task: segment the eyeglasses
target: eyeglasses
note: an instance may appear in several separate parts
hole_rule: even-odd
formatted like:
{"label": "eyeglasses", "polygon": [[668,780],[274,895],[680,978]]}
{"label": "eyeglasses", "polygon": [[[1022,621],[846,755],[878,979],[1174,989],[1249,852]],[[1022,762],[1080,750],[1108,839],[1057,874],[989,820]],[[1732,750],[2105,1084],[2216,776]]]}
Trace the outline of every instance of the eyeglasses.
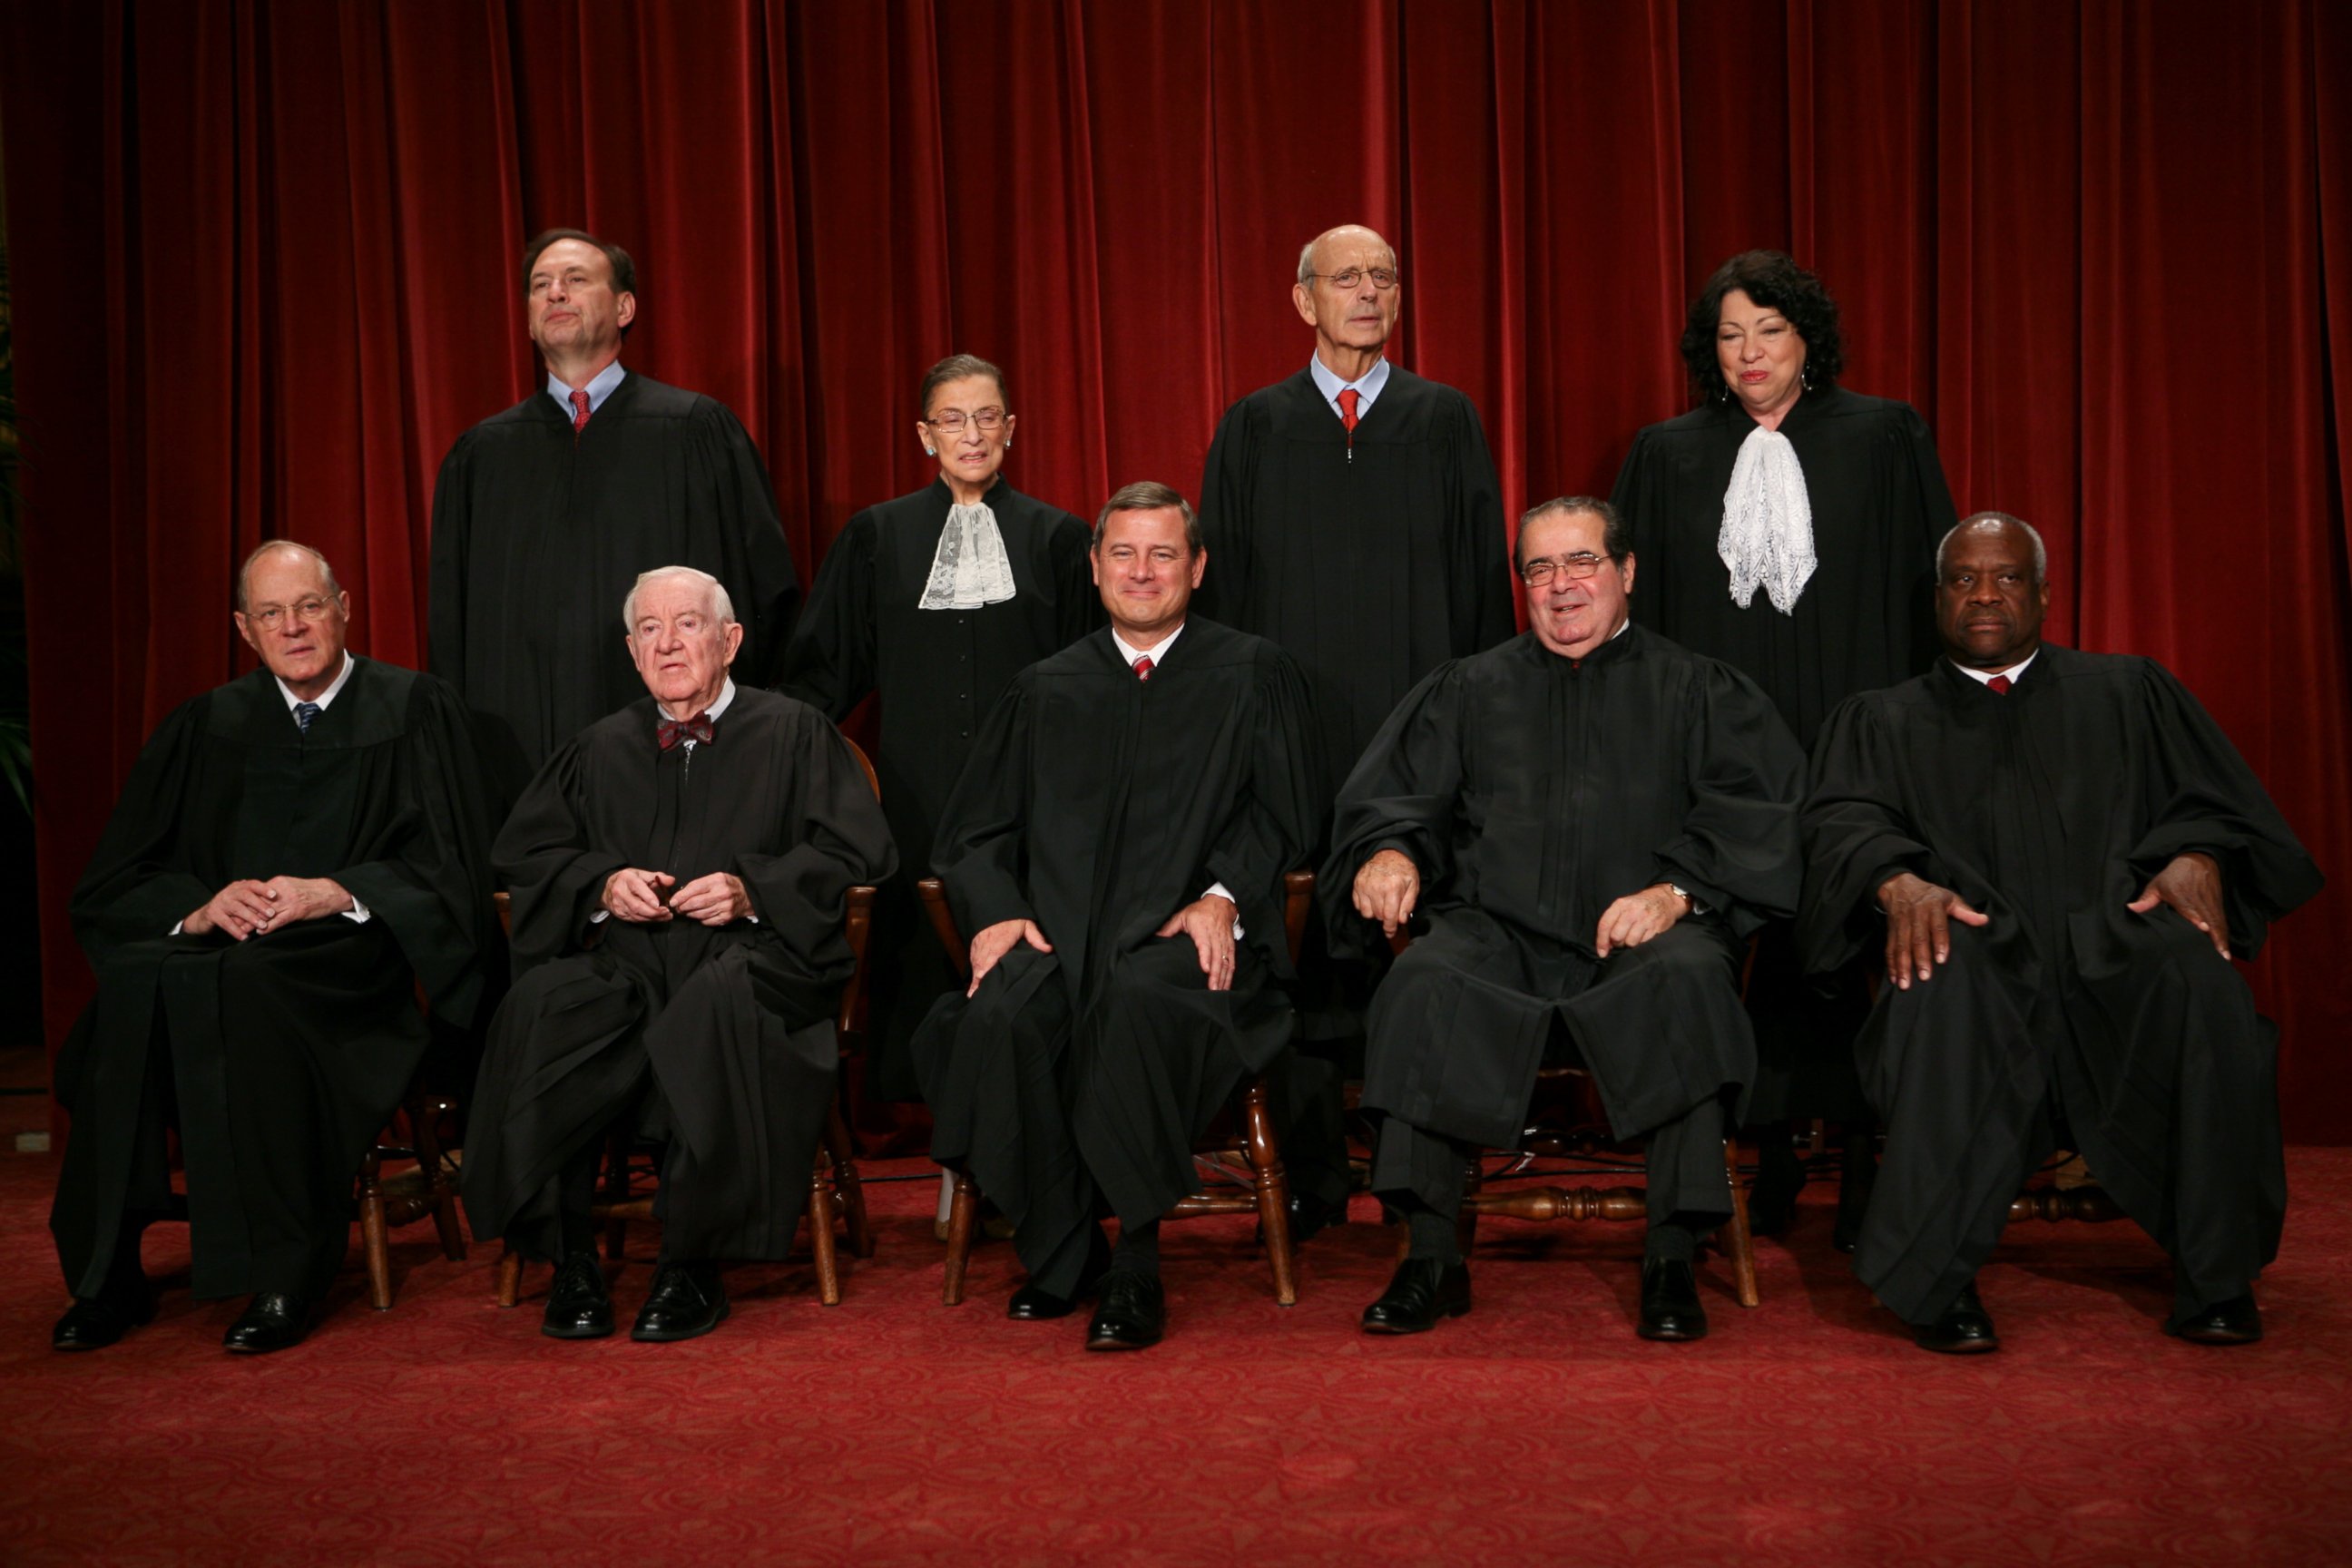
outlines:
{"label": "eyeglasses", "polygon": [[1520,574],[1528,587],[1541,587],[1549,583],[1557,572],[1571,581],[1586,580],[1596,574],[1602,565],[1613,558],[1587,552],[1580,552],[1559,558],[1540,558],[1528,562],[1520,569]]}
{"label": "eyeglasses", "polygon": [[1006,418],[1005,411],[1002,407],[991,406],[975,411],[968,416],[962,410],[948,409],[929,416],[925,421],[934,428],[950,434],[957,434],[964,429],[968,420],[983,432],[993,433],[1002,427]]}
{"label": "eyeglasses", "polygon": [[1313,278],[1318,278],[1330,282],[1338,289],[1343,291],[1354,289],[1369,276],[1377,290],[1384,292],[1395,289],[1401,281],[1401,274],[1393,269],[1382,268],[1351,268],[1333,274],[1308,274]]}
{"label": "eyeglasses", "polygon": [[322,619],[336,607],[333,601],[312,595],[288,606],[270,605],[247,612],[246,618],[251,624],[266,631],[276,629],[286,616],[290,615],[307,623]]}

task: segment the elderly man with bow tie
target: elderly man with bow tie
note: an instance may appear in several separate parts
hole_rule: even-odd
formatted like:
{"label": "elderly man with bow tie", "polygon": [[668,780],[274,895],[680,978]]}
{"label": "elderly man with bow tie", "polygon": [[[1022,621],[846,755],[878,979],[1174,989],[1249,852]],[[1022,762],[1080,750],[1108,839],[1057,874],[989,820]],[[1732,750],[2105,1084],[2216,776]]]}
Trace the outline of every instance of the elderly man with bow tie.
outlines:
{"label": "elderly man with bow tie", "polygon": [[723,585],[703,571],[671,565],[641,575],[623,608],[628,648],[650,696],[585,729],[541,767],[499,837],[492,858],[510,894],[518,983],[494,1020],[476,1100],[466,1171],[466,1199],[475,1231],[558,1265],[541,1330],[554,1338],[601,1338],[614,1325],[589,1218],[598,1152],[617,1122],[661,1143],[661,1263],[632,1334],[641,1342],[706,1334],[729,1314],[719,1262],[784,1257],[792,1239],[836,1069],[831,1016],[854,962],[841,928],[846,889],[889,876],[897,862],[888,829],[856,756],[821,713],[796,700],[734,685],[728,669],[744,637]]}

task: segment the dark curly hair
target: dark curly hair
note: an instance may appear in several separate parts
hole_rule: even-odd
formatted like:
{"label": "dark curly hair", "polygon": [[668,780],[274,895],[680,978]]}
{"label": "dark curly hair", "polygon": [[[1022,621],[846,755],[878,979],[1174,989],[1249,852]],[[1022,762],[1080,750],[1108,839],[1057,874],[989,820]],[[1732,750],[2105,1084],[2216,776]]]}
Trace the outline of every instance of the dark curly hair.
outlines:
{"label": "dark curly hair", "polygon": [[1817,277],[1780,252],[1759,249],[1737,254],[1718,267],[1692,303],[1679,346],[1696,400],[1703,402],[1724,395],[1728,390],[1720,369],[1715,343],[1723,297],[1736,289],[1746,292],[1753,301],[1781,312],[1805,343],[1807,384],[1817,391],[1833,387],[1843,364],[1838,306]]}

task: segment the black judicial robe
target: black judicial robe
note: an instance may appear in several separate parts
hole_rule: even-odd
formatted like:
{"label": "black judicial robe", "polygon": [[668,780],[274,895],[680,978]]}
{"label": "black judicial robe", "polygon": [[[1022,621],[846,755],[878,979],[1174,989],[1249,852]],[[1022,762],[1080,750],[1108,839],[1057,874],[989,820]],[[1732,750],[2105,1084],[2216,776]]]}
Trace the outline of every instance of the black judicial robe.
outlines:
{"label": "black judicial robe", "polygon": [[[174,1107],[185,1168],[195,1295],[210,1299],[265,1289],[321,1295],[347,1249],[353,1179],[364,1147],[384,1124],[428,1047],[416,986],[448,1024],[470,1026],[497,936],[489,901],[488,819],[465,710],[446,684],[406,669],[357,658],[349,681],[304,734],[268,671],[259,669],[184,704],[161,723],[136,763],[72,904],[74,926],[100,984],[58,1060],[57,1087],[75,1120],[51,1221],[68,1286],[79,1296],[98,1293],[122,1220],[159,1217],[170,1205],[162,1126]],[[232,880],[278,876],[334,879],[372,912],[364,923],[332,915],[250,937],[165,935]]]}
{"label": "black judicial robe", "polygon": [[734,668],[747,685],[769,685],[780,663],[800,587],[760,454],[733,414],[713,399],[629,373],[576,437],[566,412],[541,389],[463,434],[446,457],[435,489],[430,577],[429,664],[480,717],[478,732],[503,804],[511,801],[539,764],[586,726],[644,695],[623,640],[623,601],[639,573],[675,563],[707,571],[725,584],[746,634]]}
{"label": "black judicial robe", "polygon": [[1933,552],[1958,518],[1929,432],[1921,417],[1906,405],[1835,388],[1801,395],[1780,427],[1797,453],[1808,492],[1818,564],[1790,616],[1776,610],[1761,587],[1744,609],[1731,598],[1728,570],[1717,552],[1726,497],[1738,450],[1757,424],[1737,403],[1714,402],[1639,432],[1618,477],[1612,498],[1630,531],[1640,570],[1634,620],[1702,654],[1726,660],[1759,682],[1808,752],[1826,714],[1849,694],[1891,685],[1927,669],[1938,646],[1932,620]]}
{"label": "black judicial robe", "polygon": [[[1802,788],[1802,758],[1763,692],[1743,674],[1634,626],[1579,661],[1550,653],[1533,634],[1433,670],[1389,719],[1340,792],[1320,892],[1336,940],[1382,943],[1379,927],[1353,910],[1355,873],[1381,848],[1398,848],[1416,863],[1432,933],[1414,948],[1443,946],[1448,964],[1397,964],[1374,998],[1363,1104],[1461,1142],[1502,1146],[1518,1134],[1554,1016],[1565,1024],[1591,1068],[1616,1135],[1627,1138],[1746,1087],[1753,1069],[1753,1036],[1737,993],[1737,940],[1793,908],[1799,886],[1795,816]],[[1676,951],[1663,965],[1637,947],[1599,961],[1592,946],[1601,912],[1617,899],[1663,880],[1681,885],[1715,913],[1685,919],[1645,947]]]}
{"label": "black judicial robe", "polygon": [[[1803,820],[1807,878],[1798,935],[1817,970],[1884,950],[1876,887],[1901,869],[1953,889],[1992,920],[1979,931],[1954,924],[1954,959],[1926,984],[1883,987],[1856,1047],[1865,1088],[1889,1119],[1887,1161],[1855,1254],[1856,1271],[1886,1304],[1914,1321],[1937,1310],[1992,1247],[2021,1180],[2046,1152],[2057,1108],[2104,1187],[2179,1259],[2245,1282],[2275,1255],[2284,1201],[2271,1038],[2242,982],[2212,955],[2208,939],[2167,907],[2138,916],[2125,907],[2174,855],[2201,849],[2220,862],[2233,953],[2252,957],[2273,920],[2313,896],[2323,879],[2238,752],[2187,689],[2152,660],[2044,646],[2010,693],[1996,695],[1942,660],[1927,676],[1844,703],[1822,730]],[[2262,1173],[2259,1208],[2228,1237],[2176,1235],[2176,1190],[2184,1184],[2231,1184],[2243,1171]],[[2225,1153],[2186,1145],[2175,1104],[2192,1091],[2229,1125]],[[2225,1007],[2200,1016],[2196,1041],[2179,1041],[2184,1007],[2172,987],[2205,975],[2223,984]],[[1898,1165],[1909,1148],[1926,1152],[1916,1183]],[[2250,1064],[2206,1080],[2207,1062]]]}
{"label": "black judicial robe", "polygon": [[[1281,878],[1309,854],[1325,789],[1305,679],[1283,649],[1194,615],[1148,682],[1137,680],[1105,628],[1021,673],[992,712],[944,813],[934,858],[965,937],[1007,919],[1034,920],[1055,948],[1049,956],[1017,946],[975,1000],[1017,1013],[1040,987],[1058,988],[1052,1013],[1071,1021],[1065,1084],[1072,1129],[1092,1174],[1122,1215],[1155,1217],[1190,1189],[1189,1140],[1244,1073],[1263,1070],[1289,1038],[1290,1015],[1277,981],[1289,975]],[[1006,1043],[979,1005],[958,992],[940,1000],[915,1037],[914,1054],[934,1116],[933,1157],[970,1166],[1008,1214],[1017,1213],[1023,1141]],[[1218,881],[1232,891],[1244,931],[1231,992],[1208,993],[1189,937],[1155,938],[1158,927]],[[1139,1063],[1185,1058],[1181,1079],[1161,1078]],[[1085,1218],[1079,1215],[1039,1216],[1047,1231]],[[1165,1037],[1167,1049],[1139,1047],[1139,1033]]]}
{"label": "black judicial robe", "polygon": [[1204,467],[1199,512],[1211,562],[1194,606],[1199,612],[1279,644],[1306,672],[1334,779],[1342,774],[1412,685],[1441,661],[1492,647],[1512,636],[1516,624],[1498,481],[1476,408],[1465,394],[1391,364],[1388,384],[1349,437],[1307,370],[1236,401],[1221,420]]}
{"label": "black judicial robe", "polygon": [[[842,928],[847,888],[889,877],[897,862],[885,821],[862,770],[834,727],[803,702],[739,685],[710,744],[658,750],[656,704],[648,696],[590,727],[542,766],[499,836],[493,858],[510,895],[517,983],[493,1020],[470,1126],[463,1195],[477,1235],[500,1235],[581,1147],[635,1104],[649,1068],[661,1110],[656,1130],[672,1142],[663,1195],[666,1249],[682,1258],[776,1258],[788,1252],[836,1072],[834,1009],[855,964]],[[625,866],[671,872],[681,885],[719,870],[742,879],[759,918],[714,929],[682,918],[664,925],[594,920],[607,878]]]}
{"label": "black judicial robe", "polygon": [[[1021,669],[1076,641],[1103,619],[1088,566],[1089,529],[1079,518],[1022,494],[999,479],[984,498],[999,526],[1015,584],[1013,598],[967,611],[919,608],[952,499],[945,481],[856,514],[829,550],[787,650],[780,688],[841,722],[868,693],[879,693],[879,750],[875,761],[885,811],[903,865],[928,867],[939,816],[990,710]],[[879,889],[869,949],[869,1087],[878,1097],[906,1100],[919,1094],[907,1042],[935,997],[957,986],[942,949],[919,916],[911,879],[898,879]]]}

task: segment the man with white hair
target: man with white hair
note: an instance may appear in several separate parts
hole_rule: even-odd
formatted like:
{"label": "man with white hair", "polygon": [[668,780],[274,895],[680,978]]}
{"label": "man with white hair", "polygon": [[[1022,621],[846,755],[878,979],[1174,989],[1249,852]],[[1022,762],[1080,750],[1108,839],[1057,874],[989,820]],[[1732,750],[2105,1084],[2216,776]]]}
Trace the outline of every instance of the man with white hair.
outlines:
{"label": "man with white hair", "polygon": [[489,914],[488,824],[466,712],[453,691],[434,678],[351,654],[345,645],[352,602],[318,551],[283,540],[257,549],[237,574],[234,622],[263,667],[184,703],[160,723],[133,768],[72,903],[73,925],[99,978],[99,994],[58,1059],[57,1091],[74,1117],[50,1223],[74,1303],[52,1334],[58,1351],[98,1350],[152,1318],[156,1300],[139,1261],[142,1230],[175,1210],[165,1130],[179,1132],[195,1296],[252,1298],[223,1338],[227,1351],[265,1354],[297,1343],[347,1251],[354,1172],[428,1049],[418,984],[448,1024],[470,1024],[496,934]]}
{"label": "man with white hair", "polygon": [[889,876],[897,858],[880,808],[854,753],[820,712],[795,700],[733,684],[728,669],[744,636],[723,586],[700,570],[669,565],[640,575],[624,605],[627,647],[650,695],[584,730],[540,768],[498,838],[493,861],[509,892],[518,982],[494,1019],[477,1092],[465,1173],[465,1198],[475,1232],[559,1265],[541,1327],[552,1338],[601,1338],[614,1326],[589,1219],[598,1152],[616,1122],[664,1144],[656,1212],[664,1226],[658,1272],[632,1332],[638,1341],[677,1341],[708,1332],[729,1314],[719,1261],[784,1258],[793,1240],[837,1067],[832,1015],[854,962],[841,930],[846,889]]}
{"label": "man with white hair", "polygon": [[[1439,664],[1500,645],[1517,630],[1497,476],[1476,407],[1463,392],[1412,374],[1385,355],[1402,310],[1403,289],[1396,251],[1371,228],[1346,224],[1319,235],[1301,251],[1291,302],[1316,339],[1307,367],[1238,400],[1223,416],[1208,457],[1201,489],[1200,526],[1215,565],[1199,595],[1199,613],[1280,645],[1305,670],[1333,783],[1347,776],[1391,711]],[[1343,1214],[1348,1184],[1338,1076],[1360,1051],[1369,973],[1359,966],[1327,963],[1319,933],[1311,936],[1302,966],[1300,999],[1308,1051],[1276,1078],[1284,1144],[1293,1185],[1294,1231],[1302,1238]]]}

